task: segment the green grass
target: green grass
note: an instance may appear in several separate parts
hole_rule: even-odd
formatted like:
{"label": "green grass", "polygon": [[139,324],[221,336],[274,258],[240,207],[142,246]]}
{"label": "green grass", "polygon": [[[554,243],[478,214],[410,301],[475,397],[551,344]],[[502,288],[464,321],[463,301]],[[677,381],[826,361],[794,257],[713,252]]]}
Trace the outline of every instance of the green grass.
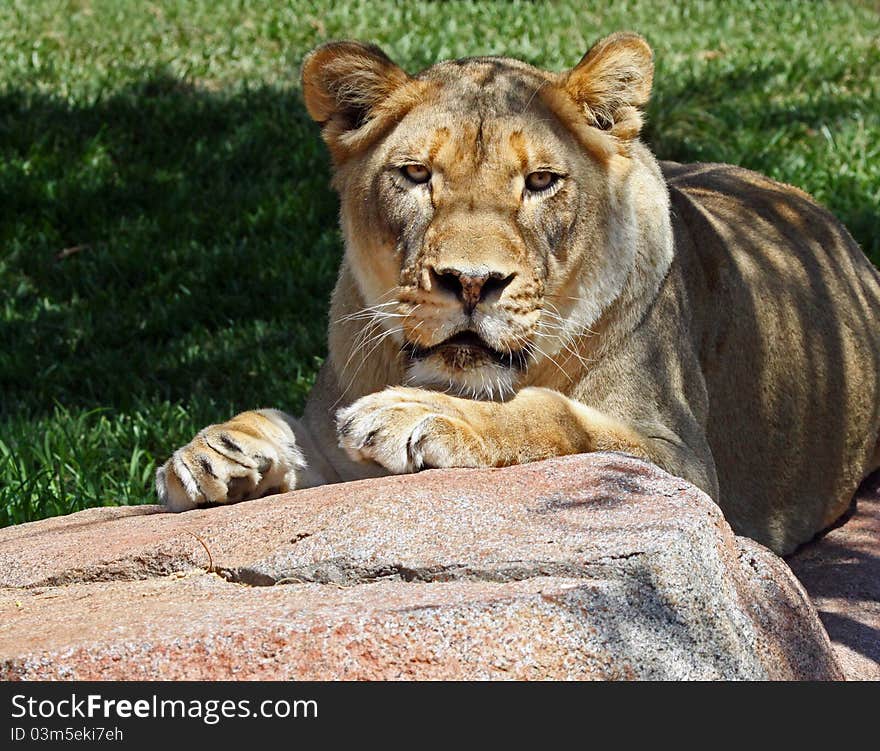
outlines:
{"label": "green grass", "polygon": [[151,502],[154,467],[202,426],[245,408],[271,405],[299,411],[325,350],[326,307],[340,253],[336,200],[328,187],[328,159],[298,94],[298,66],[307,49],[327,39],[353,37],[377,42],[410,71],[454,55],[507,54],[555,69],[573,65],[597,36],[623,27],[642,31],[657,50],[657,71],[646,136],[662,158],[736,162],[811,191],[840,216],[875,262],[880,261],[880,22],[876,4],[833,2],[569,2],[547,3],[240,2],[236,0],[75,1],[6,0],[0,11],[0,526],[97,505]]}

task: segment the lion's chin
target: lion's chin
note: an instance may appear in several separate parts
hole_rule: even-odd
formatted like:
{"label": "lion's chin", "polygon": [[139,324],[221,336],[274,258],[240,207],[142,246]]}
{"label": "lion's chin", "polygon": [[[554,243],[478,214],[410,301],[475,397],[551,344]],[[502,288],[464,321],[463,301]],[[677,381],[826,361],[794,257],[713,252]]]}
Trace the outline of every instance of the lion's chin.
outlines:
{"label": "lion's chin", "polygon": [[[470,355],[461,354],[450,361],[444,353],[438,352],[420,359],[412,360],[407,369],[407,384],[440,390],[457,395],[477,399],[504,400],[514,395],[517,376],[517,370],[488,358],[476,358],[472,360]],[[466,358],[467,367],[461,358]]]}
{"label": "lion's chin", "polygon": [[476,399],[502,400],[514,395],[516,379],[525,366],[525,354],[511,349],[503,353],[494,348],[475,332],[464,330],[430,347],[426,347],[410,343],[404,348],[410,359],[407,371],[407,382],[412,385],[436,389]]}

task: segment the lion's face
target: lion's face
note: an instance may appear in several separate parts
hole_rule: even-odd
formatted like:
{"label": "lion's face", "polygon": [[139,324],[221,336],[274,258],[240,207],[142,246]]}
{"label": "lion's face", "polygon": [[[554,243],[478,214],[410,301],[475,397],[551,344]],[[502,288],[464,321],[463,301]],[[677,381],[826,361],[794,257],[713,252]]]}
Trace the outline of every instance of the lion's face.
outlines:
{"label": "lion's face", "polygon": [[[502,397],[512,393],[531,365],[574,353],[574,340],[588,333],[621,287],[635,252],[635,242],[619,215],[628,209],[623,191],[630,171],[619,134],[627,124],[619,112],[578,104],[566,90],[574,84],[511,59],[488,58],[442,63],[411,79],[374,49],[355,46],[356,65],[349,64],[337,92],[327,84],[341,57],[331,55],[309,81],[321,47],[304,70],[305,97],[313,116],[325,123],[325,135],[336,159],[335,183],[340,193],[347,256],[366,304],[362,314],[398,341],[410,384],[445,388],[473,396]],[[379,102],[340,110],[340,96],[351,96],[358,86]],[[325,100],[315,102],[315,91],[323,92]]]}
{"label": "lion's face", "polygon": [[[361,287],[368,304],[390,314],[385,325],[396,328],[409,361],[408,374],[412,383],[492,395],[511,391],[523,368],[543,352],[552,357],[541,334],[556,331],[560,295],[572,273],[584,264],[575,224],[578,215],[599,219],[585,207],[603,204],[601,169],[575,145],[573,137],[541,106],[530,106],[529,101],[543,81],[495,62],[473,62],[462,66],[446,65],[432,71],[430,80],[446,79],[429,101],[415,106],[374,150],[345,171],[349,188],[343,200],[349,252],[359,265],[372,266],[371,281]],[[349,196],[370,195],[370,201],[350,200]],[[379,243],[363,242],[364,237],[382,238]]]}

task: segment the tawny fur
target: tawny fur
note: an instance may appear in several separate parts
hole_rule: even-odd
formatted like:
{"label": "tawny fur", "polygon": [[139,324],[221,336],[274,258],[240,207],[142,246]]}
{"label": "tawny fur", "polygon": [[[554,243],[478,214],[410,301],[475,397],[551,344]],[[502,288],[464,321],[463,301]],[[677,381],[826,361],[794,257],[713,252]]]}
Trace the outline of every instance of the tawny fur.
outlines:
{"label": "tawny fur", "polygon": [[[573,453],[612,449],[643,457],[701,487],[717,501],[735,530],[786,554],[841,516],[858,484],[880,461],[880,278],[841,224],[798,189],[729,165],[661,165],[637,138],[653,75],[652,52],[641,36],[623,33],[599,41],[573,70],[555,75],[503,57],[442,62],[413,78],[374,47],[348,42],[320,46],[303,64],[303,92],[308,111],[319,122],[333,157],[346,251],[332,300],[328,358],[300,420],[273,409],[248,412],[202,431],[159,470],[156,487],[163,502],[174,510],[257,497],[271,492],[428,467],[502,466]],[[526,189],[526,176],[550,171],[560,177],[546,192]],[[441,344],[467,330],[488,347]],[[407,164],[431,173],[424,185],[405,178]]]}

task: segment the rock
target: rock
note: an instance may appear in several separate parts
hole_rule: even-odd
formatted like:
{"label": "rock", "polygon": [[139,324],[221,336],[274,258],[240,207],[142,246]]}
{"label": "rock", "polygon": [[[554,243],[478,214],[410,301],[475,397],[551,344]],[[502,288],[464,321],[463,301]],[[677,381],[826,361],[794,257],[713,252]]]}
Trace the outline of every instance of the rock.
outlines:
{"label": "rock", "polygon": [[242,504],[170,515],[155,507],[97,509],[0,531],[0,679],[425,679],[551,678],[574,679],[836,679],[842,677],[829,641],[802,587],[782,561],[756,543],[734,536],[717,507],[699,490],[649,464],[618,454],[591,454],[502,469],[433,471],[305,490]]}
{"label": "rock", "polygon": [[880,547],[880,473],[862,486],[857,497],[856,511],[846,523],[798,551],[788,559],[788,563],[808,591],[831,638],[836,654],[848,680],[880,680]]}

